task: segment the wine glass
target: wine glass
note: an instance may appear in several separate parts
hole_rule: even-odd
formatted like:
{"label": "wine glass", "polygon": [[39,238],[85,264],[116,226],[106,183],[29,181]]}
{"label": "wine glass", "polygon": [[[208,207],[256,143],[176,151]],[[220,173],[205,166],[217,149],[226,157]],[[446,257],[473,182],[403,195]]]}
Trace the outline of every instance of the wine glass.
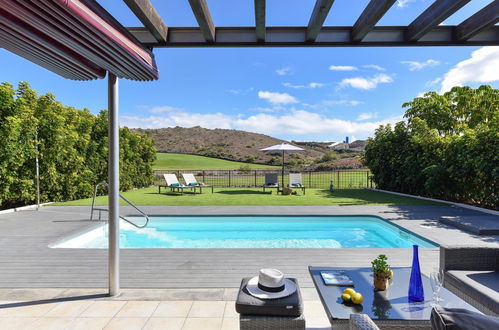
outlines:
{"label": "wine glass", "polygon": [[433,301],[432,305],[433,307],[438,306],[440,301],[442,300],[440,297],[440,291],[443,285],[443,272],[444,271],[440,270],[438,271],[434,271],[430,273],[430,283],[432,288],[433,294]]}

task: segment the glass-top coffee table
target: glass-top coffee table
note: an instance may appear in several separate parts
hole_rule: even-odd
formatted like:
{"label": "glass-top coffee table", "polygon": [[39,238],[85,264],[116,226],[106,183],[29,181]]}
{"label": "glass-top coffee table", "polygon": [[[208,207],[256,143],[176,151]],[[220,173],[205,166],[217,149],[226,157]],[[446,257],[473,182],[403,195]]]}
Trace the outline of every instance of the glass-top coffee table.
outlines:
{"label": "glass-top coffee table", "polygon": [[[431,329],[430,324],[431,306],[433,294],[429,278],[422,276],[425,298],[425,302],[408,302],[408,290],[411,268],[393,268],[394,276],[390,285],[386,291],[374,292],[372,272],[370,268],[324,267],[315,267],[309,266],[309,271],[333,329],[348,329],[350,314],[355,313],[367,314],[381,329]],[[354,281],[354,290],[361,293],[364,297],[362,305],[342,304],[341,295],[346,286],[335,286],[325,285],[320,273],[320,271],[343,270]],[[444,299],[440,303],[441,307],[462,308],[481,313],[479,311],[443,287],[440,296]]]}

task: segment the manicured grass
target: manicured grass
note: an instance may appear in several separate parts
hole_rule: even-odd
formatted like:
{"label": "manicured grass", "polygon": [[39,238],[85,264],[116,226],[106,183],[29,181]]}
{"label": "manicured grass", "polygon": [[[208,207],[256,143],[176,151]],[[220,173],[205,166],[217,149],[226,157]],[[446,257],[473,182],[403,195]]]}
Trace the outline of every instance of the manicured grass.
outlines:
{"label": "manicured grass", "polygon": [[239,169],[242,165],[246,166],[249,165],[251,169],[260,168],[275,168],[274,166],[255,164],[250,164],[239,162],[230,161],[214,158],[192,155],[169,153],[157,153],[157,159],[153,167],[156,170],[176,170],[203,169],[207,170],[214,169]]}
{"label": "manicured grass", "polygon": [[[215,193],[211,193],[210,189],[203,190],[203,194],[198,194],[194,195],[187,192],[182,195],[174,195],[167,193],[158,194],[157,186],[122,193],[123,195],[133,203],[137,205],[211,205],[215,206],[236,205],[245,205],[249,206],[266,205],[366,205],[370,204],[375,205],[443,205],[443,204],[363,189],[351,189],[337,190],[332,193],[327,190],[317,189],[308,189],[305,196],[295,195],[284,196],[276,194],[275,189],[272,194],[267,193],[263,193],[261,189],[249,188],[215,188]],[[91,199],[79,200],[54,204],[57,205],[91,205]],[[102,196],[97,198],[97,205],[107,205],[107,196]]]}

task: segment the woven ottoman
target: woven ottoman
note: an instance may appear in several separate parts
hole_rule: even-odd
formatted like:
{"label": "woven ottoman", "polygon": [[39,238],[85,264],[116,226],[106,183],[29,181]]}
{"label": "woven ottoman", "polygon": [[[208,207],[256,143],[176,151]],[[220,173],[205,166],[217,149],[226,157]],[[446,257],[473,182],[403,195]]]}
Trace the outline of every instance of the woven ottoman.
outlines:
{"label": "woven ottoman", "polygon": [[236,303],[236,310],[240,315],[240,330],[305,330],[305,319],[303,316],[303,303],[298,284],[296,279],[290,278],[297,286],[297,291],[293,294],[287,297],[276,299],[271,299],[263,300],[250,295],[246,289],[246,285],[250,279],[249,277],[242,280]]}

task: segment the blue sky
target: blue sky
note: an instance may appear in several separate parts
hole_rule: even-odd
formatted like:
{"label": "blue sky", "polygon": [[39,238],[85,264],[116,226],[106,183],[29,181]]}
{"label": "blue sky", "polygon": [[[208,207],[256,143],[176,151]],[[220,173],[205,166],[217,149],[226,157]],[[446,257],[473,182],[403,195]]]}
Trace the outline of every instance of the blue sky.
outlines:
{"label": "blue sky", "polygon": [[[348,136],[352,138],[367,138],[379,124],[401,120],[403,113],[402,104],[429,90],[444,91],[454,85],[478,86],[483,82],[499,88],[499,47],[392,47],[388,48],[222,48],[206,49],[196,48],[156,49],[155,53],[161,76],[159,81],[146,83],[122,80],[120,84],[121,124],[131,127],[157,128],[171,126],[201,126],[209,128],[232,128],[262,133],[290,140],[339,141]],[[87,108],[95,113],[106,107],[106,81],[79,82],[66,80],[0,48],[0,80],[15,84],[25,79],[40,93],[53,92],[62,103],[79,108]],[[267,25],[306,25],[315,1],[309,0],[267,0]],[[216,26],[253,25],[253,1],[207,0]],[[152,0],[168,26],[195,26],[196,22],[186,0]],[[394,5],[381,21],[379,25],[406,25],[433,2],[428,0],[403,0]],[[352,25],[369,0],[336,0],[325,25]],[[139,22],[121,1],[111,0],[98,1],[126,26],[139,26]],[[490,0],[473,0],[443,24],[457,24],[492,1]]]}

